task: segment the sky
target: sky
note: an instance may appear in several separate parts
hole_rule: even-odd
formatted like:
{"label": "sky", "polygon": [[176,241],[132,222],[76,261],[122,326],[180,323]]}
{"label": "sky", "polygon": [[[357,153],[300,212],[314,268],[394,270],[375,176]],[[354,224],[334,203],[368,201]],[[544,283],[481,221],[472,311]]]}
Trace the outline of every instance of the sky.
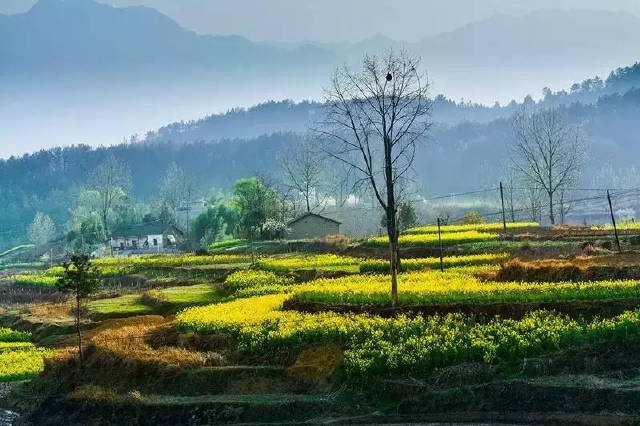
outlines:
{"label": "sky", "polygon": [[[467,23],[487,18],[498,13],[520,14],[540,9],[580,8],[587,9],[621,10],[640,16],[640,0],[437,0],[294,0],[99,0],[118,7],[143,5],[155,8],[171,17],[183,26],[203,34],[240,35],[255,41],[275,41],[282,42],[315,41],[329,42],[344,41],[358,41],[380,33],[397,40],[414,41],[439,33],[452,30]],[[10,14],[27,11],[37,0],[0,0],[0,13]]]}
{"label": "sky", "polygon": [[[356,42],[380,34],[398,41],[414,42],[501,14],[520,15],[543,9],[583,9],[619,11],[640,17],[640,0],[313,0],[95,0],[118,7],[143,6],[151,7],[165,14],[182,26],[202,34],[242,36],[250,40],[289,43],[308,42]],[[93,93],[79,85],[77,91],[59,89],[45,79],[23,90],[9,81],[7,91],[0,79],[0,158],[32,151],[44,147],[82,143],[94,145],[119,143],[125,137],[146,132],[175,121],[196,119],[240,106],[249,106],[272,99],[318,99],[325,81],[300,83],[286,82],[281,85],[247,84],[224,91],[198,87],[154,87],[129,93],[129,87],[117,89],[92,84]],[[571,83],[597,75],[604,77],[615,67],[631,64],[640,57],[636,51],[635,37],[627,37],[634,50],[630,55],[610,46],[620,44],[618,38],[608,42],[597,58],[590,54],[582,55],[575,61],[559,61],[560,66],[544,59],[532,64],[509,56],[498,72],[482,63],[482,67],[471,69],[457,64],[431,68],[434,94],[442,93],[456,100],[462,99],[490,104],[497,100],[504,104],[512,99],[521,100],[527,93],[539,98],[542,87],[548,86],[555,90],[568,88]],[[26,12],[37,0],[0,0],[0,14],[16,14]],[[588,26],[588,34],[601,41],[606,31],[597,32],[599,23]],[[473,54],[475,44],[466,42],[461,46]],[[482,39],[481,47],[492,46],[491,39]],[[516,53],[524,49],[518,43]],[[620,23],[614,20],[613,25],[618,28]],[[567,55],[557,54],[562,60]],[[565,30],[571,32],[571,24]]]}

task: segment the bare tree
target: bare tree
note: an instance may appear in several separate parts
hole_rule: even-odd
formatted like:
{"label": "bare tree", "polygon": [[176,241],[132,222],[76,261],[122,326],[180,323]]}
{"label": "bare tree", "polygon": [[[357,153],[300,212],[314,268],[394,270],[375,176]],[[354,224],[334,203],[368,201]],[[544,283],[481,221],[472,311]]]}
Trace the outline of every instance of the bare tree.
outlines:
{"label": "bare tree", "polygon": [[311,212],[322,210],[327,203],[328,195],[323,191],[325,182],[325,159],[323,153],[314,148],[309,142],[305,141],[293,150],[290,149],[284,152],[280,160],[283,173],[284,183],[291,191],[298,194],[302,199],[306,212]]}
{"label": "bare tree", "polygon": [[548,214],[551,224],[555,224],[554,199],[557,192],[566,188],[577,180],[582,165],[583,151],[583,145],[579,128],[567,123],[560,109],[551,109],[529,114],[524,110],[516,114],[513,120],[514,141],[513,146],[513,162],[514,166],[530,184],[541,188],[547,196],[549,208]]}
{"label": "bare tree", "polygon": [[108,231],[108,217],[110,212],[114,205],[128,194],[131,184],[130,170],[124,163],[118,160],[113,156],[109,156],[95,169],[91,176],[90,183],[90,187],[97,193],[99,201],[99,210],[105,231]]}
{"label": "bare tree", "polygon": [[541,202],[542,192],[540,188],[534,184],[532,184],[529,182],[525,182],[522,202],[527,212],[528,210],[528,216],[531,221],[534,222],[538,221],[541,215],[540,211],[542,207]]}
{"label": "bare tree", "polygon": [[37,212],[32,223],[27,227],[27,234],[29,239],[36,247],[40,247],[51,241],[55,233],[55,224],[49,216],[40,212]]}
{"label": "bare tree", "polygon": [[323,150],[331,157],[345,164],[358,173],[359,179],[358,183],[366,185],[373,193],[375,198],[386,214],[386,227],[389,240],[392,304],[397,306],[397,275],[400,263],[398,244],[399,233],[397,222],[401,183],[408,178],[412,167],[417,145],[431,126],[430,115],[432,104],[428,97],[428,81],[418,70],[421,60],[401,52],[397,54],[391,51],[383,57],[369,56],[364,57],[362,70],[354,73],[345,66],[338,68],[327,91],[326,114],[324,120],[316,129],[321,137]]}

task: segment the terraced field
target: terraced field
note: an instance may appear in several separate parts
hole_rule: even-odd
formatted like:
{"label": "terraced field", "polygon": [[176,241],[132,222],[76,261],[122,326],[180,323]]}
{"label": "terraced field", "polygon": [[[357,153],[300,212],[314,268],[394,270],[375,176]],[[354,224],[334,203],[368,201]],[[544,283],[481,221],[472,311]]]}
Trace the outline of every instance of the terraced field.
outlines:
{"label": "terraced field", "polygon": [[[445,233],[458,254],[443,257],[441,273],[438,257],[403,258],[399,283],[399,306],[392,308],[387,262],[366,256],[370,241],[348,255],[338,253],[261,255],[255,263],[244,254],[107,259],[95,261],[108,285],[89,302],[83,327],[88,357],[81,374],[77,374],[71,304],[56,303],[7,306],[0,319],[14,328],[0,330],[1,380],[36,379],[19,387],[23,395],[49,388],[47,395],[32,395],[36,410],[25,413],[33,422],[45,424],[133,421],[143,413],[155,424],[195,423],[310,422],[379,422],[402,419],[429,421],[531,421],[551,424],[568,422],[594,425],[614,418],[631,425],[639,415],[634,385],[640,378],[640,361],[632,354],[640,348],[640,277],[634,275],[640,268],[640,253],[585,252],[579,257],[581,242],[557,244],[548,259],[521,260],[512,258],[515,241],[501,238],[496,223],[476,227],[453,227]],[[2,285],[48,290],[60,274],[60,268],[26,272],[7,277]],[[482,253],[468,243],[470,235],[488,234],[497,249]],[[404,238],[433,238],[430,227],[411,230]],[[508,231],[529,232],[537,224],[517,224]]]}

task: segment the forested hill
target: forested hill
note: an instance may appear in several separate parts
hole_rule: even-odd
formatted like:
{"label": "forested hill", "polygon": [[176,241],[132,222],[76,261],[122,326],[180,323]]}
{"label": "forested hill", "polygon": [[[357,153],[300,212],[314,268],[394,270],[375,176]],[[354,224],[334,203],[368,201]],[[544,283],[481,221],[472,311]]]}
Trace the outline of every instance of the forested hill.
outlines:
{"label": "forested hill", "polygon": [[[49,214],[61,231],[69,218],[82,186],[86,184],[90,171],[110,154],[128,165],[132,176],[132,195],[135,201],[151,201],[157,197],[161,179],[173,161],[197,181],[199,192],[203,194],[213,187],[227,189],[235,179],[260,173],[276,177],[280,173],[278,155],[304,138],[298,132],[278,132],[253,138],[224,139],[214,143],[208,141],[217,140],[214,126],[186,143],[177,144],[159,139],[142,143],[129,143],[106,148],[93,149],[86,146],[77,146],[44,150],[18,158],[0,160],[0,248],[24,241],[26,227],[37,211]],[[466,121],[453,126],[438,124],[433,127],[428,139],[417,152],[415,166],[421,191],[426,195],[459,192],[493,185],[504,176],[509,142],[512,136],[510,122],[506,117],[484,123]],[[564,108],[573,122],[580,123],[587,138],[587,164],[584,171],[584,182],[590,185],[623,187],[640,186],[640,172],[637,168],[640,146],[636,141],[640,130],[640,89],[634,89],[622,94],[605,95],[593,104],[574,103]],[[297,111],[318,107],[314,104],[272,103],[280,110],[279,115],[290,122],[295,122]],[[243,127],[241,116],[255,114],[262,106],[251,112],[232,112],[237,127]],[[193,123],[184,127],[188,131],[207,128]],[[287,117],[286,110],[292,110],[291,118]]]}
{"label": "forested hill", "polygon": [[[250,108],[236,108],[225,113],[212,115],[197,120],[173,123],[148,133],[142,139],[148,142],[168,142],[181,143],[205,141],[216,141],[232,138],[254,138],[262,135],[285,131],[296,132],[306,132],[318,118],[322,107],[322,103],[305,101],[297,103],[289,100],[276,102],[272,101],[260,104]],[[592,104],[603,96],[625,92],[635,87],[640,87],[640,62],[633,65],[619,68],[611,72],[606,79],[597,76],[574,84],[569,88],[554,92],[549,89],[543,89],[544,98],[536,104],[531,97],[526,97],[520,104],[515,101],[503,106],[496,104],[490,107],[480,104],[454,101],[442,95],[435,96],[432,120],[436,123],[454,126],[465,121],[485,123],[498,119],[509,117],[525,103],[530,107],[542,108],[577,103]]]}

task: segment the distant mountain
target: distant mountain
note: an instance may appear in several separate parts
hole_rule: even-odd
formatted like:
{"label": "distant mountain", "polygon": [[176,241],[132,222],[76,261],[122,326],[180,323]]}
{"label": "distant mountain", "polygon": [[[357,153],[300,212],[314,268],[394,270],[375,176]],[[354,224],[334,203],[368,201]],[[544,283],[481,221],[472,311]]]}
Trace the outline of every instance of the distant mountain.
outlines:
{"label": "distant mountain", "polygon": [[[444,92],[449,99],[482,101],[490,105],[498,98],[504,106],[512,97],[524,98],[525,93],[539,94],[545,85],[557,90],[568,87],[575,81],[599,75],[604,79],[611,68],[640,59],[640,19],[626,13],[599,11],[541,11],[521,16],[499,15],[414,43],[404,43],[380,34],[357,43],[256,43],[240,37],[201,35],[183,28],[161,13],[145,7],[116,8],[90,0],[41,0],[27,13],[0,17],[0,157],[15,153],[33,151],[41,147],[82,143],[93,145],[116,143],[126,136],[159,128],[167,123],[193,119],[239,106],[255,105],[269,99],[320,99],[334,67],[343,62],[357,64],[365,53],[379,53],[390,47],[403,48],[420,55],[433,83],[433,96]],[[438,120],[454,124],[466,119],[485,121],[508,115],[510,109],[474,108],[460,109],[449,104],[450,114],[435,113]],[[261,134],[238,126],[235,132],[230,128],[218,137],[252,137]],[[263,127],[265,132],[283,130],[272,124]],[[594,102],[598,96],[581,99]]]}

